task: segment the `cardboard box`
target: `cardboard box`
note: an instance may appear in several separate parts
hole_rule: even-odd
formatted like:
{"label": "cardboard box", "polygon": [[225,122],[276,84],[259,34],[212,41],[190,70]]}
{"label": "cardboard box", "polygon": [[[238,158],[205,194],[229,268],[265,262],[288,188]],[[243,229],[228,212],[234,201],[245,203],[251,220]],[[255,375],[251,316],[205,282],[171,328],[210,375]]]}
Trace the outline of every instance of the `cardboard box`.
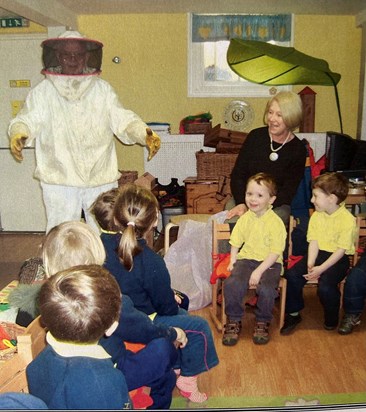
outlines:
{"label": "cardboard box", "polygon": [[135,184],[141,186],[150,190],[153,190],[156,185],[156,178],[148,172],[146,172],[134,181]]}
{"label": "cardboard box", "polygon": [[134,183],[135,181],[138,177],[138,172],[136,171],[127,171],[119,170],[119,171],[121,174],[120,179],[119,177],[118,183],[119,187],[127,183]]}

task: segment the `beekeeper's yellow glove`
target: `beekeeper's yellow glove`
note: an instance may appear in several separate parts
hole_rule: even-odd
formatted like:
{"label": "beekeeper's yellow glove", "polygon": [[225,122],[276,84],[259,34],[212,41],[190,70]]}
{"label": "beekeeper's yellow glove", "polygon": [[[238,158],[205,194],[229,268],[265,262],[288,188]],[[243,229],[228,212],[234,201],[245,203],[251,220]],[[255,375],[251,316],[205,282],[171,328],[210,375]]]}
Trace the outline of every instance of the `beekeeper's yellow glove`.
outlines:
{"label": "beekeeper's yellow glove", "polygon": [[146,131],[147,135],[146,136],[146,146],[148,147],[149,153],[148,157],[148,161],[152,159],[158,151],[160,149],[161,141],[159,136],[153,131],[149,128],[147,128]]}
{"label": "beekeeper's yellow glove", "polygon": [[12,154],[15,158],[17,160],[21,162],[23,160],[22,149],[24,148],[27,137],[23,134],[22,133],[18,133],[13,136],[10,141],[10,149]]}

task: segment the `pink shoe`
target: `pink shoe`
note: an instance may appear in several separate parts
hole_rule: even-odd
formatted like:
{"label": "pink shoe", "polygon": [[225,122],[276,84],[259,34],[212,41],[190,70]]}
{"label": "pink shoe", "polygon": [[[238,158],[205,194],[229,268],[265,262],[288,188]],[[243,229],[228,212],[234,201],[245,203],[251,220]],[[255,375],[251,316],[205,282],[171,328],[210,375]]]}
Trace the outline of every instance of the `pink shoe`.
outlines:
{"label": "pink shoe", "polygon": [[189,399],[191,401],[196,403],[200,403],[205,402],[208,398],[206,394],[199,392],[197,384],[197,376],[188,377],[186,376],[179,376],[177,380],[177,386],[182,396]]}

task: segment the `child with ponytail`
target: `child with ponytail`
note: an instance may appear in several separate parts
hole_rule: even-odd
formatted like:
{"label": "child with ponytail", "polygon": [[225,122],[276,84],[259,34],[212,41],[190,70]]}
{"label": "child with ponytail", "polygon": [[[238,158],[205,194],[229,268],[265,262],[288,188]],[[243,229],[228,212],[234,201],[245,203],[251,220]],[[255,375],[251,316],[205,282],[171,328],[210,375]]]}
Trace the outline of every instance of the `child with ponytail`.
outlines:
{"label": "child with ponytail", "polygon": [[134,184],[126,184],[121,189],[120,193],[116,199],[114,209],[114,223],[119,235],[102,233],[101,238],[106,250],[107,257],[104,265],[116,279],[123,294],[128,295],[137,309],[144,312],[158,325],[173,326],[183,329],[186,333],[188,341],[185,347],[179,349],[179,363],[176,367],[177,379],[177,386],[181,394],[193,402],[201,403],[207,400],[207,395],[198,389],[197,376],[217,365],[219,361],[214,344],[211,330],[207,321],[199,316],[190,315],[187,311],[179,307],[172,290],[170,276],[163,258],[148,247],[144,238],[149,231],[157,224],[159,206],[156,197],[148,190]]}

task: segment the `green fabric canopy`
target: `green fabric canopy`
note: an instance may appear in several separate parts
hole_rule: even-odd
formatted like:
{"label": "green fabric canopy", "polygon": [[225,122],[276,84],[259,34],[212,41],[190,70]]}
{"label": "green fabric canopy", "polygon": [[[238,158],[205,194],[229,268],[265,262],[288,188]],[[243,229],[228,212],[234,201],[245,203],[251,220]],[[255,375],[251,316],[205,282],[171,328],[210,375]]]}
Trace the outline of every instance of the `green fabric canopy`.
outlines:
{"label": "green fabric canopy", "polygon": [[343,132],[342,122],[337,88],[336,86],[342,75],[330,71],[328,63],[324,60],[312,57],[301,52],[292,47],[286,47],[274,45],[260,41],[235,39],[231,39],[227,54],[227,61],[230,68],[239,76],[251,82],[270,86],[291,85],[315,85],[334,86],[341,131]]}

